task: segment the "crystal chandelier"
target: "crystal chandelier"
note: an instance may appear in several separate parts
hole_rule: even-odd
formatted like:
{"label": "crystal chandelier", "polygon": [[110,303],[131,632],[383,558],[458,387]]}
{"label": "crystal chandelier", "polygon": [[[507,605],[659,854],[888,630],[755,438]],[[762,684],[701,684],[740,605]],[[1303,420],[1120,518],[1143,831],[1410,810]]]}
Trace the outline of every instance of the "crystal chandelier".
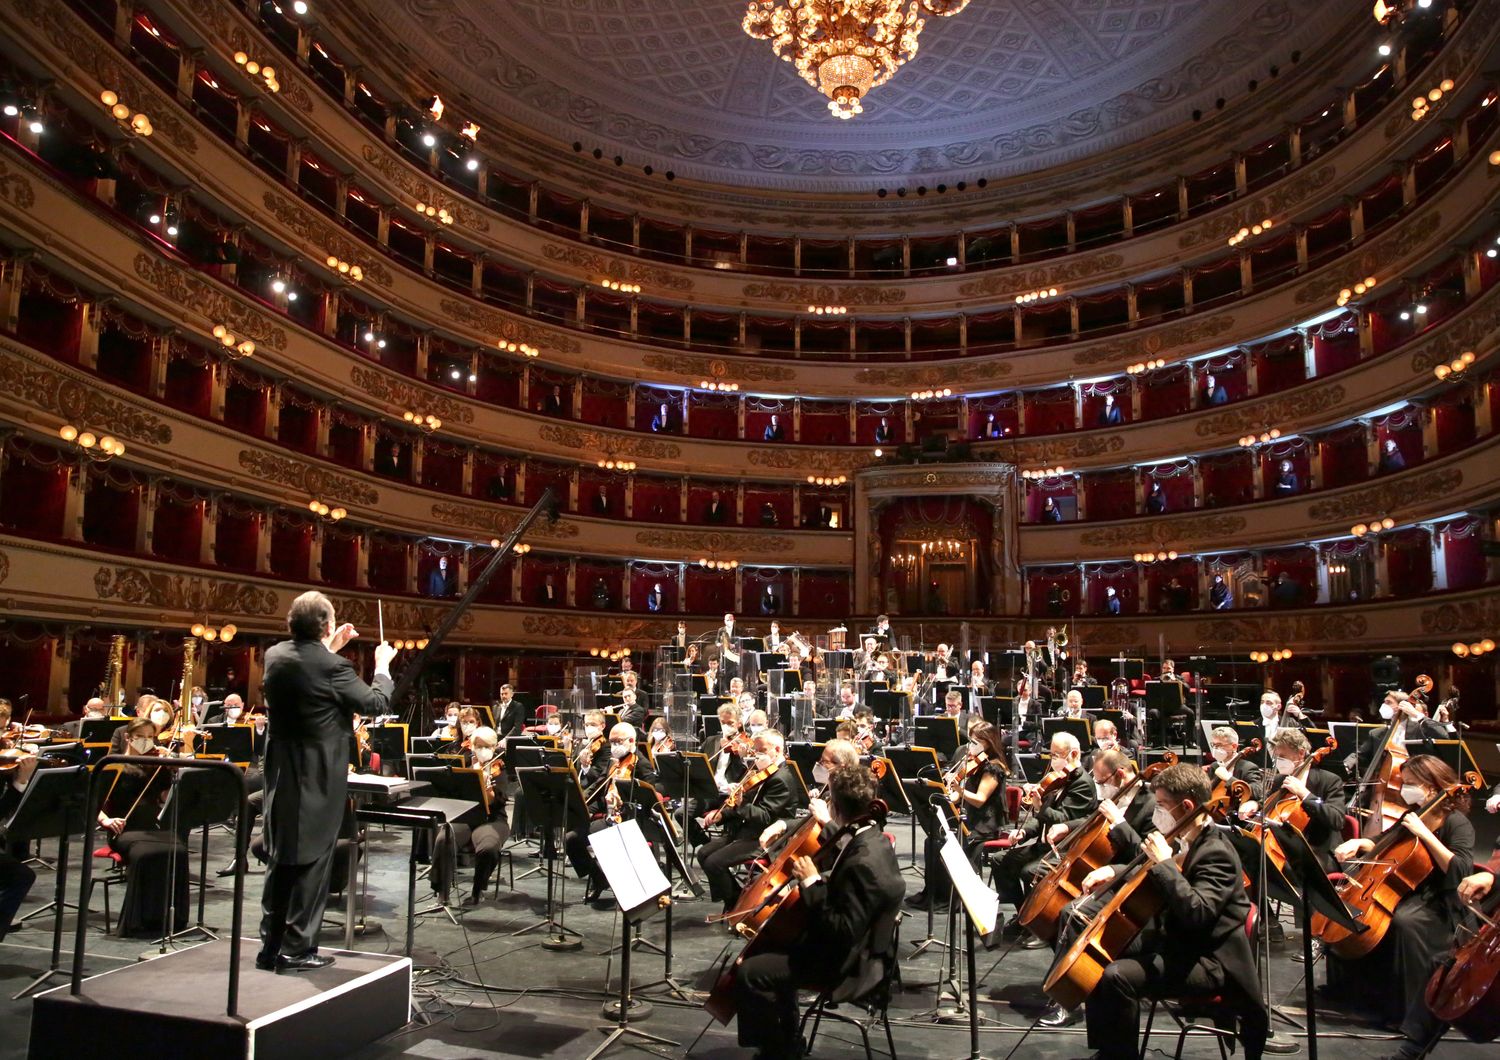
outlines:
{"label": "crystal chandelier", "polygon": [[741,26],[751,38],[771,41],[774,52],[782,59],[794,63],[800,76],[829,99],[828,108],[834,116],[846,120],[863,112],[862,100],[870,90],[888,81],[900,66],[915,56],[926,14],[942,18],[958,14],[969,4],[967,0],[751,0]]}

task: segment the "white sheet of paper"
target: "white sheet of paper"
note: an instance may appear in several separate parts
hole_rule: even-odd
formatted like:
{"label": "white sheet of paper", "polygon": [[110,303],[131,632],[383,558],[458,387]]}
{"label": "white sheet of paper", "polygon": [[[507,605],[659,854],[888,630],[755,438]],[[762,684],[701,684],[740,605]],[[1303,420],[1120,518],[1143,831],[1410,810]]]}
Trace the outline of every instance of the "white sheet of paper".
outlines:
{"label": "white sheet of paper", "polygon": [[621,908],[632,910],[667,893],[670,887],[636,821],[626,820],[618,824],[591,834],[588,841],[593,853]]}
{"label": "white sheet of paper", "polygon": [[941,856],[954,887],[980,935],[985,936],[994,931],[997,924],[999,900],[997,892],[985,884],[965,855],[960,841],[950,833],[941,849]]}

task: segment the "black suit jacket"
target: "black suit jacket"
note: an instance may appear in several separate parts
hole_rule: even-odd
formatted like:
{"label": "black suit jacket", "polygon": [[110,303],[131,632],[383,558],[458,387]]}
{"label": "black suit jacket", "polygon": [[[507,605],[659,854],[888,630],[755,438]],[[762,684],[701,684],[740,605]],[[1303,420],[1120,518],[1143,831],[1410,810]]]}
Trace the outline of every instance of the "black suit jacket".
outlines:
{"label": "black suit jacket", "polygon": [[705,513],[705,521],[709,523],[717,524],[725,522],[726,516],[726,507],[722,501],[718,502],[711,502],[707,507]]}
{"label": "black suit jacket", "polygon": [[[605,791],[601,786],[613,762],[607,743],[600,753],[595,755],[579,780],[586,796],[599,789],[599,795],[590,806],[590,810],[603,811]],[[660,790],[660,783],[658,775],[644,752],[636,752],[631,772],[633,779],[649,784]],[[634,804],[626,804],[622,816],[628,819],[635,816]]]}
{"label": "black suit jacket", "polygon": [[495,707],[497,733],[503,739],[508,736],[519,735],[525,723],[525,708],[519,701],[513,698],[506,707]]}
{"label": "black suit jacket", "polygon": [[362,682],[350,661],[328,650],[317,640],[279,642],[266,652],[262,694],[269,720],[265,758],[264,838],[268,856],[285,865],[315,862],[333,847],[344,815],[353,713],[369,716],[388,712],[393,685],[389,676],[375,676],[373,687]]}
{"label": "black suit jacket", "polygon": [[[1323,854],[1329,854],[1342,838],[1346,807],[1343,781],[1335,775],[1317,768],[1311,768],[1305,780],[1310,795],[1301,801],[1302,808],[1307,814],[1310,822],[1303,836],[1314,850]],[[1254,796],[1264,809],[1269,809],[1269,803],[1277,801],[1283,776],[1269,769],[1264,771],[1260,782],[1254,786]]]}
{"label": "black suit jacket", "polygon": [[1048,794],[1043,800],[1037,812],[1024,828],[1027,835],[1033,837],[1043,835],[1051,825],[1073,821],[1089,816],[1097,807],[1097,791],[1092,775],[1079,767],[1063,786]]}
{"label": "black suit jacket", "polygon": [[725,810],[722,817],[727,834],[732,838],[756,837],[773,822],[791,818],[795,813],[798,793],[796,783],[792,776],[790,765],[785,760],[777,771],[755,787],[739,805]]}
{"label": "black suit jacket", "polygon": [[878,826],[871,826],[853,836],[818,882],[801,890],[801,899],[809,924],[791,951],[794,966],[811,981],[838,980],[854,971],[865,949],[872,943],[878,947],[886,942],[906,888],[892,847]]}

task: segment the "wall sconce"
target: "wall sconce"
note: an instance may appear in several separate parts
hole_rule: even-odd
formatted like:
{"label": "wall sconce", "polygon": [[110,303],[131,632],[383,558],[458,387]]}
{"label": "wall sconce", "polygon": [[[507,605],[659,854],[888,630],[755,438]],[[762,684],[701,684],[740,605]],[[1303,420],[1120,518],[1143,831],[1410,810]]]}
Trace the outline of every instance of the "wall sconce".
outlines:
{"label": "wall sconce", "polygon": [[1361,281],[1356,283],[1350,288],[1345,288],[1340,291],[1336,303],[1339,308],[1345,307],[1352,298],[1361,296],[1374,289],[1377,284],[1377,279],[1373,276],[1365,278]]}
{"label": "wall sconce", "polygon": [[914,401],[927,401],[947,398],[952,396],[953,392],[951,388],[944,388],[940,389],[929,389],[911,392],[910,399]]}
{"label": "wall sconce", "polygon": [[1153,371],[1162,368],[1166,365],[1166,361],[1161,358],[1157,358],[1148,361],[1138,362],[1127,367],[1125,372],[1129,375],[1139,375],[1149,371]]}
{"label": "wall sconce", "polygon": [[77,455],[84,456],[95,463],[103,464],[125,452],[125,445],[110,435],[98,435],[87,430],[82,431],[74,425],[67,424],[59,429],[59,435],[63,440],[73,446]]}
{"label": "wall sconce", "polygon": [[707,380],[703,380],[698,383],[699,388],[708,391],[728,393],[738,392],[740,388],[739,384],[735,383],[722,382]]}
{"label": "wall sconce", "polygon": [[1448,363],[1440,364],[1433,369],[1435,377],[1441,381],[1461,378],[1469,366],[1475,362],[1476,356],[1472,351],[1466,351],[1459,357]]}
{"label": "wall sconce", "polygon": [[1291,649],[1281,648],[1270,652],[1262,651],[1251,651],[1250,660],[1257,663],[1278,662],[1294,657]]}
{"label": "wall sconce", "polygon": [[500,338],[497,342],[497,348],[505,352],[519,353],[529,358],[536,358],[539,354],[539,350],[535,347],[523,342],[516,342]]}
{"label": "wall sconce", "polygon": [[1134,554],[1133,558],[1135,562],[1148,564],[1176,560],[1179,554],[1174,550],[1155,552],[1143,552]]}
{"label": "wall sconce", "polygon": [[361,282],[364,277],[363,271],[361,266],[347,262],[335,255],[329,255],[325,262],[327,266],[354,282]]}
{"label": "wall sconce", "polygon": [[439,429],[443,422],[434,415],[408,410],[403,413],[403,422],[416,427],[425,433],[430,434]]}
{"label": "wall sconce", "polygon": [[1436,104],[1443,98],[1444,94],[1452,91],[1456,83],[1451,79],[1445,79],[1423,95],[1419,95],[1413,98],[1412,103],[1411,120],[1419,121],[1428,115],[1430,109],[1430,104]]}
{"label": "wall sconce", "polygon": [[1277,440],[1282,436],[1282,432],[1277,428],[1272,428],[1257,435],[1252,434],[1241,437],[1237,442],[1241,447],[1250,448],[1260,444],[1268,444]]}
{"label": "wall sconce", "polygon": [[308,509],[316,516],[326,521],[333,522],[342,521],[347,515],[347,510],[341,507],[330,507],[327,503],[314,499],[308,503]]}
{"label": "wall sconce", "polygon": [[1045,289],[1040,289],[1016,296],[1015,305],[1026,305],[1041,300],[1055,298],[1059,296],[1059,289],[1054,287]]}
{"label": "wall sconce", "polygon": [[190,634],[207,642],[213,642],[217,640],[227,643],[233,639],[238,631],[236,626],[232,623],[226,623],[217,628],[205,623],[196,623],[190,627]]}
{"label": "wall sconce", "polygon": [[1257,236],[1273,227],[1273,221],[1268,218],[1258,223],[1247,227],[1243,227],[1228,238],[1227,244],[1232,247],[1253,236]]}
{"label": "wall sconce", "polygon": [[597,282],[602,288],[620,293],[631,294],[636,294],[640,293],[641,289],[640,285],[618,281],[611,279],[604,279]]}
{"label": "wall sconce", "polygon": [[117,92],[107,89],[100,93],[100,101],[110,112],[122,129],[130,134],[145,137],[152,135],[154,129],[147,115],[141,112],[132,113],[131,108],[121,101]]}
{"label": "wall sconce", "polygon": [[233,56],[234,62],[243,68],[248,75],[261,77],[263,86],[266,90],[274,94],[279,92],[280,85],[276,77],[276,72],[274,68],[268,65],[264,65],[253,59],[245,51],[236,51]]}
{"label": "wall sconce", "polygon": [[611,458],[607,458],[597,461],[597,466],[601,469],[624,473],[633,472],[638,466],[636,462]]}
{"label": "wall sconce", "polygon": [[451,225],[454,221],[454,215],[444,205],[443,207],[420,201],[415,204],[414,210],[421,216],[431,219],[435,219],[442,224]]}
{"label": "wall sconce", "polygon": [[829,476],[808,475],[806,480],[808,484],[823,487],[840,487],[848,482],[847,476],[842,475],[829,477]]}
{"label": "wall sconce", "polygon": [[255,345],[252,340],[238,338],[226,325],[220,324],[214,327],[210,334],[235,358],[252,356],[255,351]]}
{"label": "wall sconce", "polygon": [[1038,481],[1050,478],[1060,477],[1066,474],[1065,470],[1061,465],[1056,467],[1037,470],[1023,470],[1021,474],[1024,480],[1033,481]]}
{"label": "wall sconce", "polygon": [[846,315],[848,311],[847,306],[835,305],[809,305],[806,311],[810,314],[820,316],[828,315],[833,316],[839,316]]}
{"label": "wall sconce", "polygon": [[1350,531],[1351,535],[1357,538],[1362,538],[1369,534],[1378,534],[1383,531],[1392,529],[1395,525],[1394,519],[1387,517],[1372,518],[1368,523],[1360,523],[1352,526]]}
{"label": "wall sconce", "polygon": [[1473,643],[1455,642],[1451,648],[1453,654],[1459,658],[1478,657],[1491,652],[1495,649],[1496,643],[1493,639],[1487,638]]}

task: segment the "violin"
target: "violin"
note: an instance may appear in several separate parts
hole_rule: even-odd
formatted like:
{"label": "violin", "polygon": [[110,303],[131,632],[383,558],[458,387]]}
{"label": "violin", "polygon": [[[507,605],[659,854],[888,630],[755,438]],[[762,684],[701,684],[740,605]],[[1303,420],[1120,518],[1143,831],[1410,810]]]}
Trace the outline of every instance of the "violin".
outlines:
{"label": "violin", "polygon": [[740,805],[751,790],[767,779],[780,768],[781,763],[777,762],[767,767],[751,772],[729,790],[723,804],[709,811],[702,820],[703,827],[708,827],[722,819],[723,812]]}
{"label": "violin", "polygon": [[1485,909],[1474,908],[1482,926],[1448,958],[1440,962],[1428,984],[1425,995],[1427,1005],[1436,1018],[1453,1026],[1473,1042],[1490,1042],[1500,1036],[1500,921],[1500,891],[1492,891]]}
{"label": "violin", "polygon": [[[1353,960],[1370,953],[1386,937],[1399,902],[1419,888],[1435,868],[1431,854],[1420,838],[1405,828],[1395,826],[1404,817],[1405,812],[1375,840],[1374,848],[1336,886],[1339,896],[1366,929],[1357,934],[1315,912],[1307,928],[1342,958]],[[1483,781],[1479,774],[1469,771],[1461,782],[1441,791],[1414,813],[1425,823],[1431,823],[1447,803],[1454,801],[1467,789],[1482,790]]]}
{"label": "violin", "polygon": [[1078,766],[1065,771],[1049,771],[1036,786],[1023,789],[1021,800],[1023,806],[1030,809],[1036,809],[1046,797],[1067,783],[1077,770]]}
{"label": "violin", "polygon": [[967,754],[954,765],[943,777],[943,782],[951,797],[956,798],[969,778],[979,771],[989,759],[988,751],[981,750],[977,753]]}
{"label": "violin", "polygon": [[[1058,859],[1040,882],[1036,883],[1017,913],[1017,923],[1036,937],[1049,944],[1055,940],[1061,915],[1066,905],[1083,894],[1082,882],[1094,870],[1113,863],[1113,846],[1107,837],[1112,825],[1102,811],[1096,810],[1083,826],[1065,838],[1057,850]],[[1178,760],[1174,752],[1166,752],[1161,760],[1132,777],[1115,796],[1114,803],[1119,806],[1126,796]]]}

